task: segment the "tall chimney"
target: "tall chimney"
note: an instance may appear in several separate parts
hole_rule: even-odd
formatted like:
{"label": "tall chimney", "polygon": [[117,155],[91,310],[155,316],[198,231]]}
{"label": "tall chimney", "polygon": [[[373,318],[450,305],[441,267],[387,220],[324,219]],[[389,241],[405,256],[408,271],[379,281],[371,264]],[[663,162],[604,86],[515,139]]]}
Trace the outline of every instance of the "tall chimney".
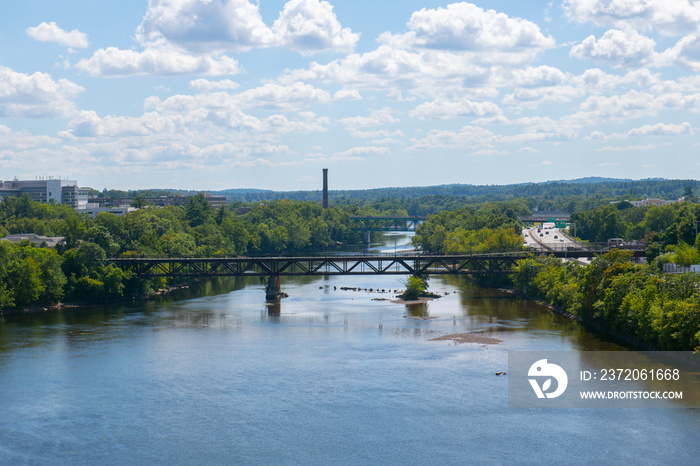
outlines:
{"label": "tall chimney", "polygon": [[328,207],[328,169],[324,167],[323,172],[323,196],[322,207],[325,209],[329,208]]}

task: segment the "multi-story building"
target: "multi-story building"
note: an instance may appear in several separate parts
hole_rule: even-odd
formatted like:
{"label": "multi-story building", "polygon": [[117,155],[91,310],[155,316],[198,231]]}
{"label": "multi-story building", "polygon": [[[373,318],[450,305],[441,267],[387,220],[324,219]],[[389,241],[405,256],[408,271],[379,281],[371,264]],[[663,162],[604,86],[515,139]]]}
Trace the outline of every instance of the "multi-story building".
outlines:
{"label": "multi-story building", "polygon": [[25,193],[29,194],[32,200],[42,203],[48,203],[52,202],[56,203],[67,204],[77,209],[83,209],[87,207],[88,198],[88,194],[87,190],[79,188],[76,180],[67,180],[61,179],[50,178],[38,180],[22,180],[0,181],[0,199],[7,196],[18,197]]}
{"label": "multi-story building", "polygon": [[[171,195],[156,197],[144,197],[143,200],[148,205],[154,205],[159,207],[172,206],[180,206],[185,207],[190,199],[192,195],[176,194]],[[90,203],[98,204],[103,207],[113,207],[127,205],[131,205],[135,199],[131,197],[127,198],[107,198],[91,197],[89,200]],[[226,196],[215,196],[204,193],[200,193],[204,195],[207,201],[214,209],[226,204]]]}
{"label": "multi-story building", "polygon": [[[649,198],[639,201],[626,201],[636,207],[655,206],[663,207],[664,206],[685,201],[685,197],[681,197],[676,200],[669,200],[657,198]],[[619,203],[619,201],[615,201],[610,203],[613,204]]]}

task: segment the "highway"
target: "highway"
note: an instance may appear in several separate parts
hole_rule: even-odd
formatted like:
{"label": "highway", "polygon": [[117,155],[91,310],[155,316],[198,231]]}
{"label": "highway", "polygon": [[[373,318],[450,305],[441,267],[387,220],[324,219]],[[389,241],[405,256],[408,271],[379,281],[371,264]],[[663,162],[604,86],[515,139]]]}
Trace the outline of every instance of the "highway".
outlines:
{"label": "highway", "polygon": [[529,247],[538,251],[565,251],[569,250],[580,249],[581,245],[577,243],[563,233],[561,229],[555,228],[553,223],[544,223],[541,228],[538,226],[523,230],[523,242]]}

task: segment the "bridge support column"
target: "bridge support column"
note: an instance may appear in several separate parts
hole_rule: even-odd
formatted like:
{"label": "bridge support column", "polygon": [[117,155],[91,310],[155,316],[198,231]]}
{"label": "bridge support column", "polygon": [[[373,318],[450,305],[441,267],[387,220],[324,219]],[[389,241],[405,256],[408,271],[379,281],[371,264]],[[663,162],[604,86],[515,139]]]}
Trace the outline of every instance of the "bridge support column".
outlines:
{"label": "bridge support column", "polygon": [[363,234],[363,242],[366,244],[370,244],[371,240],[371,232],[369,231],[365,231]]}
{"label": "bridge support column", "polygon": [[280,300],[283,296],[281,289],[281,282],[279,276],[269,276],[266,291],[266,301],[276,301]]}

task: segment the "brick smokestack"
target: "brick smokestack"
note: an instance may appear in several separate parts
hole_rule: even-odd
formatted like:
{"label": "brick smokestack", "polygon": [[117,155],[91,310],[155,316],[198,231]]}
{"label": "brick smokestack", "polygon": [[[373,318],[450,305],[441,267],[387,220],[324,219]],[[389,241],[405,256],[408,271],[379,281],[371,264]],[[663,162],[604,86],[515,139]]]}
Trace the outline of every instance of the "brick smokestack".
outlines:
{"label": "brick smokestack", "polygon": [[325,209],[329,208],[328,207],[328,169],[324,167],[323,172],[323,196],[322,207]]}

